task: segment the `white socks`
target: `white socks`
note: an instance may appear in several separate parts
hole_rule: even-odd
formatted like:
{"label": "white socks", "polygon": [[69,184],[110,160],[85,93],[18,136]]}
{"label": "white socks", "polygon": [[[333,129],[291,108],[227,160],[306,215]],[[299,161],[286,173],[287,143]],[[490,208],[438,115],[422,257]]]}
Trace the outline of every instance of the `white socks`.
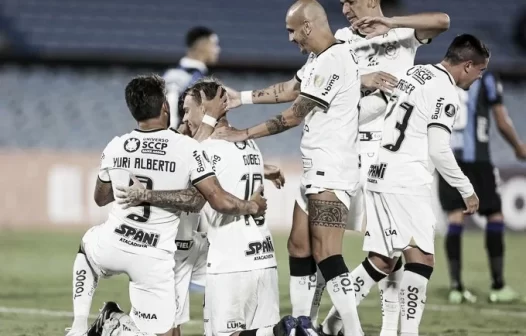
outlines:
{"label": "white socks", "polygon": [[406,269],[403,274],[399,296],[401,313],[401,336],[417,336],[419,333],[419,327],[425,306],[427,285],[429,280],[425,277],[412,271],[410,266],[408,265],[427,268],[431,270],[428,275],[430,277],[432,270],[430,266],[419,264],[406,264]]}
{"label": "white socks", "polygon": [[322,297],[326,287],[326,283],[321,273],[318,268],[317,273],[317,283],[315,292],[313,300],[311,307],[310,316],[312,323],[315,329],[317,329],[319,325],[318,322],[319,312],[319,308],[321,303]]}
{"label": "white socks", "polygon": [[327,282],[327,289],[333,304],[341,317],[343,327],[347,334],[360,336],[363,335],[357,310],[357,306],[352,277],[350,273],[344,273]]}
{"label": "white socks", "polygon": [[399,292],[401,280],[404,272],[403,268],[401,268],[392,273],[387,277],[381,280],[378,284],[380,294],[382,309],[382,327],[380,336],[398,336],[398,323],[400,319],[400,315]]}
{"label": "white socks", "polygon": [[78,252],[73,267],[73,304],[74,320],[72,326],[72,331],[77,331],[86,332],[88,328],[88,321],[93,295],[97,286],[97,278],[90,266],[84,254]]}
{"label": "white socks", "polygon": [[290,296],[292,308],[292,317],[306,316],[310,316],[312,306],[316,290],[317,282],[316,277],[317,279],[316,273],[309,276],[303,276],[299,277],[295,276],[290,276]]}

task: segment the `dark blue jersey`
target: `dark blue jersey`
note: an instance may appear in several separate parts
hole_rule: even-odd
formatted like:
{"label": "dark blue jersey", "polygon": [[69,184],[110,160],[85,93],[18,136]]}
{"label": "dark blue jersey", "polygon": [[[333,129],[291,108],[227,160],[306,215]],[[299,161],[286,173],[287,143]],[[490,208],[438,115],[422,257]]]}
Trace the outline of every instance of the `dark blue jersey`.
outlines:
{"label": "dark blue jersey", "polygon": [[466,104],[461,109],[465,114],[465,127],[462,129],[457,129],[452,137],[458,139],[452,145],[457,160],[464,162],[490,162],[489,141],[489,133],[492,107],[496,104],[501,104],[503,100],[502,95],[502,86],[499,79],[492,73],[486,72],[481,79],[473,83],[467,93],[467,97],[462,98],[461,92],[461,104]]}

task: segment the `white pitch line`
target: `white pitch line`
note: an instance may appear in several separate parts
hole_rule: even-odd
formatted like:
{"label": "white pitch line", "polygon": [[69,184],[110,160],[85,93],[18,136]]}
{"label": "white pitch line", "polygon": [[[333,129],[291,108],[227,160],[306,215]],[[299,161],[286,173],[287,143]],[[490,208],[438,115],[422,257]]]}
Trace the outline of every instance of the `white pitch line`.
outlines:
{"label": "white pitch line", "polygon": [[[460,306],[446,305],[426,304],[425,309],[429,311],[438,311],[442,312],[445,311],[449,312],[456,311],[468,310],[476,312],[482,315],[495,316],[526,317],[526,311],[517,311],[501,310],[484,308],[478,309],[472,306]],[[73,313],[66,311],[58,311],[42,309],[18,308],[0,306],[0,313],[11,314],[37,315],[55,317],[73,317]],[[186,323],[190,325],[200,325],[204,322],[197,320],[192,320]],[[359,306],[372,307],[379,307],[379,306],[368,302],[364,302]],[[90,315],[90,318],[96,318],[98,315]]]}

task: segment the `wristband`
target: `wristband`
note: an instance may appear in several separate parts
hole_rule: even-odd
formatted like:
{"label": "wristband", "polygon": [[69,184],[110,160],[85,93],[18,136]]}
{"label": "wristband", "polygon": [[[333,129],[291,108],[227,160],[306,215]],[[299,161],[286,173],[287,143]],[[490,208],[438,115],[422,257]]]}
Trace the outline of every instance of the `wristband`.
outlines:
{"label": "wristband", "polygon": [[212,127],[215,127],[217,123],[217,119],[216,119],[209,115],[205,114],[203,117],[202,122]]}
{"label": "wristband", "polygon": [[242,105],[251,104],[253,104],[252,91],[242,91],[240,94],[240,100]]}

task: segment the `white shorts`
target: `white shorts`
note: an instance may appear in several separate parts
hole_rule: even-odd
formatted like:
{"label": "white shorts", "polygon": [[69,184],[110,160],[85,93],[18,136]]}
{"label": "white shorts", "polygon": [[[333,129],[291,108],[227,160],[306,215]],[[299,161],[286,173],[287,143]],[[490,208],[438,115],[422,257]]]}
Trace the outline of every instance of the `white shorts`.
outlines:
{"label": "white shorts", "polygon": [[402,251],[408,247],[418,247],[423,251],[430,254],[434,254],[434,240],[436,220],[432,207],[432,200],[430,196],[382,193],[366,190],[366,206],[367,222],[366,231],[364,239],[363,250],[369,252],[374,252],[387,257],[395,257],[400,255]]}
{"label": "white shorts", "polygon": [[209,319],[209,325],[205,326],[206,336],[228,336],[237,331],[255,329],[274,325],[280,321],[279,306],[278,273],[276,267],[250,271],[220,274],[207,274],[207,283],[205,291],[205,314]]}
{"label": "white shorts", "polygon": [[95,273],[103,278],[118,274],[127,274],[130,279],[129,288],[130,300],[132,307],[130,314],[131,318],[141,332],[160,334],[167,332],[173,327],[173,323],[176,312],[176,299],[174,270],[175,262],[171,253],[166,253],[166,258],[162,259],[150,256],[132,253],[119,249],[117,245],[111,244],[107,240],[101,239],[102,231],[100,226],[95,226],[86,232],[82,240],[82,244],[88,260]]}
{"label": "white shorts", "polygon": [[193,239],[193,243],[188,255],[184,258],[177,258],[177,251],[176,253],[174,273],[175,273],[175,288],[177,295],[177,312],[175,317],[174,328],[189,321],[190,321],[189,299],[190,283],[204,287],[206,282],[206,272],[208,248],[209,245],[206,237],[200,234],[196,234]]}
{"label": "white shorts", "polygon": [[371,164],[376,163],[380,141],[360,141],[360,158],[361,162],[360,175],[360,184],[355,196],[352,199],[351,206],[349,212],[348,220],[346,230],[362,231],[361,232],[365,231],[366,220],[365,199],[365,193],[367,182],[368,171]]}
{"label": "white shorts", "polygon": [[296,201],[301,209],[308,215],[308,199],[307,195],[312,194],[317,194],[321,193],[325,191],[329,191],[333,192],[340,201],[349,209],[351,205],[351,196],[356,193],[356,190],[344,191],[346,190],[340,190],[328,189],[311,184],[305,184],[301,183],[300,186],[298,196],[296,197]]}

